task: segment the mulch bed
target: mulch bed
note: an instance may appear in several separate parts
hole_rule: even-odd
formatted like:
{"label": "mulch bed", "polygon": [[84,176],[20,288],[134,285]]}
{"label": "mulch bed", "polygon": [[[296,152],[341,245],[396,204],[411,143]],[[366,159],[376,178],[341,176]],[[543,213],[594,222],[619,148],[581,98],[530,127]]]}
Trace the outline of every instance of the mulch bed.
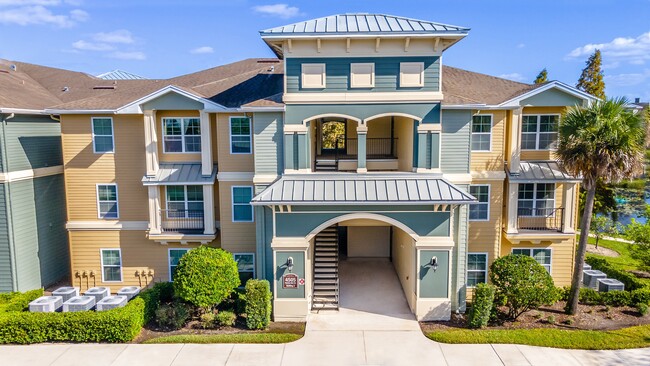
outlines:
{"label": "mulch bed", "polygon": [[[579,305],[579,309],[576,315],[570,316],[564,313],[565,302],[561,301],[552,306],[544,306],[537,310],[532,310],[520,316],[515,322],[505,321],[500,324],[490,324],[486,329],[522,329],[545,328],[590,330],[614,330],[639,325],[650,324],[650,316],[640,316],[636,309],[631,307],[610,307],[599,305],[590,306],[586,305]],[[451,328],[467,328],[467,314],[452,314],[451,320],[447,321],[425,322],[420,323],[422,330],[426,333],[437,330],[447,330]],[[550,316],[554,317],[555,323],[549,323],[548,320]]]}
{"label": "mulch bed", "polygon": [[305,328],[305,323],[287,322],[271,322],[269,326],[266,330],[253,331],[246,328],[244,323],[238,321],[234,327],[224,327],[216,329],[202,329],[198,327],[198,321],[192,321],[183,328],[178,330],[168,330],[159,328],[153,325],[146,326],[136,338],[130,343],[141,343],[150,339],[175,335],[186,335],[190,334],[195,335],[237,334],[238,333],[287,333],[303,335]]}

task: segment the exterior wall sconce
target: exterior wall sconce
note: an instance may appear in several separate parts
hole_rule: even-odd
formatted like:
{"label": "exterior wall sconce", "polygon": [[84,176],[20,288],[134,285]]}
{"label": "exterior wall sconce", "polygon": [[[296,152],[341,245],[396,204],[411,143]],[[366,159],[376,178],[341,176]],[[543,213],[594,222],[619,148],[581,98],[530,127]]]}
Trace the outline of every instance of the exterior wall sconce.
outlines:
{"label": "exterior wall sconce", "polygon": [[287,271],[292,272],[293,267],[294,263],[294,261],[292,257],[288,257],[286,263],[283,265],[289,270]]}
{"label": "exterior wall sconce", "polygon": [[434,272],[438,269],[438,260],[436,256],[433,256],[430,261],[427,265],[428,266],[432,268]]}

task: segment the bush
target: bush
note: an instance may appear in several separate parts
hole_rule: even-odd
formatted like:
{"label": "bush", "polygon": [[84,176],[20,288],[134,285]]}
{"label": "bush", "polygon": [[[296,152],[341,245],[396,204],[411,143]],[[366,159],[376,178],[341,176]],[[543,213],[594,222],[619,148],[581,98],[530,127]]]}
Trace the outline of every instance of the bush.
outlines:
{"label": "bush", "polygon": [[623,306],[627,306],[631,305],[632,301],[631,293],[627,291],[611,291],[607,292],[602,292],[600,295],[603,305],[607,305],[619,307]]}
{"label": "bush", "polygon": [[490,268],[490,279],[496,290],[495,295],[496,303],[503,303],[508,309],[507,316],[511,319],[516,319],[526,311],[537,308],[543,304],[550,304],[557,301],[558,295],[552,279],[544,267],[531,257],[522,255],[507,255],[494,261]]}
{"label": "bush", "polygon": [[215,324],[216,315],[214,313],[210,312],[200,315],[199,319],[199,323],[200,327],[206,329],[213,328]]}
{"label": "bush", "polygon": [[649,306],[645,303],[638,303],[636,306],[637,310],[641,316],[645,316],[648,314],[649,310]]}
{"label": "bush", "polygon": [[617,279],[625,284],[625,290],[631,291],[643,288],[645,287],[645,284],[632,274],[622,269],[617,268],[605,259],[592,256],[587,256],[585,262],[592,266],[592,269],[599,270],[605,273],[608,277]]}
{"label": "bush", "polygon": [[556,319],[554,315],[549,315],[546,320],[547,323],[550,324],[554,324],[556,323]]}
{"label": "bush", "polygon": [[155,318],[156,311],[162,303],[172,302],[174,293],[173,284],[170,282],[161,282],[153,285],[152,287],[141,292],[138,296],[143,299],[145,304],[144,317],[144,324],[147,324]]}
{"label": "bush", "polygon": [[177,301],[170,304],[162,304],[155,312],[155,319],[157,324],[161,327],[176,330],[182,328],[190,317],[189,310],[186,304]]}
{"label": "bush", "polygon": [[586,305],[602,305],[601,293],[600,293],[595,290],[591,288],[580,288],[579,297],[579,303]]}
{"label": "bush", "polygon": [[494,287],[488,284],[483,283],[479,283],[474,290],[471,308],[469,314],[469,326],[472,328],[481,328],[487,326],[490,316],[491,311],[493,306],[495,291]]}
{"label": "bush", "polygon": [[556,290],[558,294],[558,299],[561,301],[568,301],[570,293],[570,286],[565,286],[563,287],[557,287]]}
{"label": "bush", "polygon": [[265,280],[260,280],[252,279],[247,281],[245,288],[246,292],[246,304],[245,311],[247,316],[246,319],[246,324],[249,329],[263,329],[267,327],[270,322],[271,308],[271,294],[269,282]]}
{"label": "bush", "polygon": [[234,312],[230,311],[221,311],[216,314],[215,321],[218,325],[232,327],[235,323],[237,316]]}
{"label": "bush", "polygon": [[221,249],[217,249],[206,246],[201,246],[188,252],[180,259],[174,277],[174,286],[175,294],[182,299],[200,308],[208,309],[220,303],[229,297],[234,288],[238,287],[240,283],[237,264],[231,254]]}
{"label": "bush", "polygon": [[645,287],[647,288],[643,288],[631,291],[632,303],[633,304],[637,304],[641,303],[646,304],[650,304],[650,288]]}
{"label": "bush", "polygon": [[10,312],[23,311],[27,309],[30,302],[42,296],[44,292],[43,289],[37,289],[22,293],[18,292],[6,293],[0,294],[0,313],[5,312]]}
{"label": "bush", "polygon": [[102,312],[40,313],[21,312],[0,313],[0,343],[9,343],[26,344],[46,342],[128,342],[137,336],[143,325],[145,306],[145,301],[140,298],[134,298],[124,307]]}

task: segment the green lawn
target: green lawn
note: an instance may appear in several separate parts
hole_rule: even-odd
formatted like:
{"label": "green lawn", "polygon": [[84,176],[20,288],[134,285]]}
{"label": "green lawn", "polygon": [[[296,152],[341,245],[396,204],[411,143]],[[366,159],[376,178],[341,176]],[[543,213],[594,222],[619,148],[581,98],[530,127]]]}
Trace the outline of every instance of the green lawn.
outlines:
{"label": "green lawn", "polygon": [[178,343],[194,343],[199,344],[222,343],[288,343],[301,339],[303,335],[291,333],[235,333],[231,334],[203,334],[175,335],[150,339],[142,343],[149,344]]}
{"label": "green lawn", "polygon": [[440,331],[436,331],[426,334],[428,338],[438,342],[457,344],[483,344],[492,343],[517,344],[570,349],[583,349],[592,350],[640,348],[650,346],[650,324],[611,331],[571,330],[566,330],[546,328],[536,329],[494,330],[481,330],[459,329]]}
{"label": "green lawn", "polygon": [[[621,255],[618,257],[607,257],[594,254],[588,254],[588,255],[597,257],[602,258],[606,258],[609,262],[618,266],[626,270],[634,270],[638,269],[640,263],[636,259],[632,258],[629,248],[630,244],[622,242],[614,241],[610,240],[600,239],[599,242],[599,247],[601,246],[606,248],[611,249],[619,253]],[[590,245],[591,244],[595,244],[595,238],[589,237],[588,241]]]}

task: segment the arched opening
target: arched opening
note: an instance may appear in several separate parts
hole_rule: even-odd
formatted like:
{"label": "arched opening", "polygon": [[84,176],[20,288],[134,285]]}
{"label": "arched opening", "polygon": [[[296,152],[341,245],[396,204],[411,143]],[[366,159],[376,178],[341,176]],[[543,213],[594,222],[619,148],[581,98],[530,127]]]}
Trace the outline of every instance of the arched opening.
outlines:
{"label": "arched opening", "polygon": [[310,132],[312,144],[311,151],[313,158],[313,170],[318,171],[356,171],[356,158],[358,149],[357,146],[358,142],[356,137],[357,129],[360,120],[349,116],[335,114],[329,115],[317,116],[310,120]]}

